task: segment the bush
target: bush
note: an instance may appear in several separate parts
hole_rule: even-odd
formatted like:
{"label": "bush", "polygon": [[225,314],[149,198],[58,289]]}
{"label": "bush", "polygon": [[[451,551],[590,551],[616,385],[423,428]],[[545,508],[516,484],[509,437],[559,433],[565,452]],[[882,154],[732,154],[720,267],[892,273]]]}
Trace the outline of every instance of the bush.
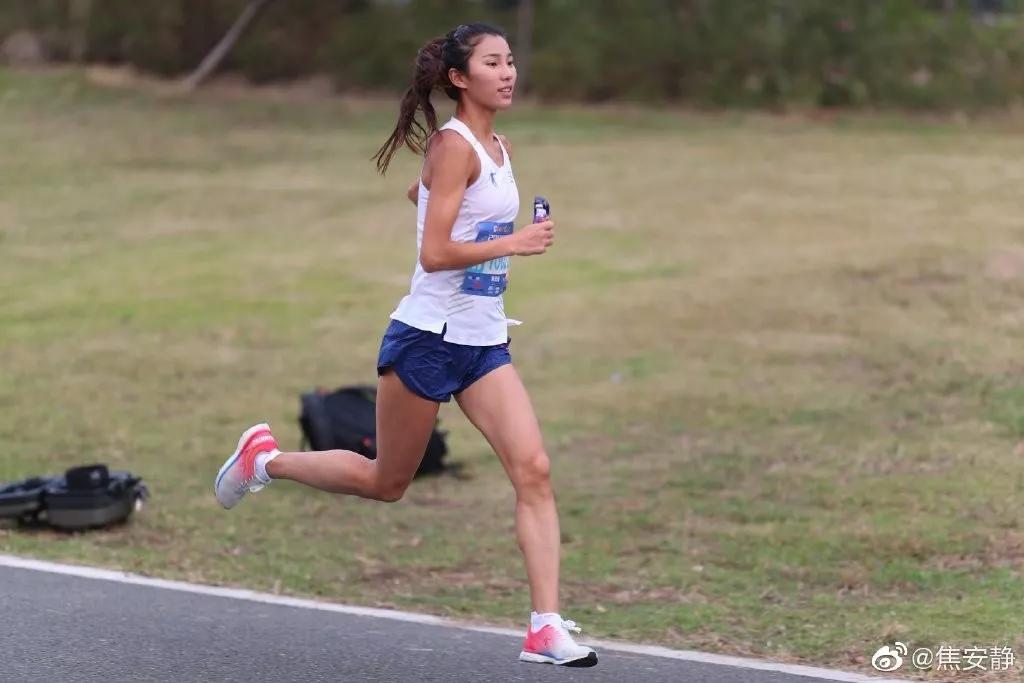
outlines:
{"label": "bush", "polygon": [[468,0],[420,0],[405,6],[396,4],[368,5],[345,16],[335,28],[326,45],[323,60],[340,89],[376,90],[404,89],[409,84],[416,55],[419,48],[432,38],[444,34],[461,23],[484,21],[494,24],[507,31],[514,14],[502,7]]}
{"label": "bush", "polygon": [[[713,106],[777,107],[794,104],[834,107],[883,106],[944,109],[1007,106],[1024,92],[1024,22],[1020,13],[1024,0],[959,0],[950,12],[946,0],[646,0],[536,0],[533,61],[529,82],[536,93],[547,99],[595,101],[614,99],[685,102]],[[331,73],[339,89],[398,90],[407,86],[416,51],[424,42],[460,23],[480,19],[505,27],[515,48],[515,0],[347,0],[280,0],[261,16],[224,65],[256,81],[283,79],[324,71]],[[126,62],[161,74],[174,75],[193,69],[233,22],[247,0],[163,0],[158,3],[94,0],[88,31],[88,59]],[[42,36],[51,54],[66,56],[70,0],[10,0],[0,8],[0,32],[30,27]],[[1005,12],[983,19],[971,9],[1001,4]]]}

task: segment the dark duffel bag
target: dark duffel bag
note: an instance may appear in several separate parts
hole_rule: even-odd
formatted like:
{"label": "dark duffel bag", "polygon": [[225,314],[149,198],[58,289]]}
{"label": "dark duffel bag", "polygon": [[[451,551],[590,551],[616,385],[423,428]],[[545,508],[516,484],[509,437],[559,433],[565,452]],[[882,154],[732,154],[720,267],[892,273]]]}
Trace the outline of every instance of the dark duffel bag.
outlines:
{"label": "dark duffel bag", "polygon": [[126,520],[135,511],[140,510],[149,493],[141,478],[124,471],[109,471],[106,465],[95,464],[68,469],[64,476],[51,481],[46,487],[44,494],[44,507],[46,519],[51,526],[67,530],[87,529],[106,526]]}
{"label": "dark duffel bag", "polygon": [[14,519],[24,522],[30,522],[35,520],[43,509],[45,489],[58,478],[52,477],[34,477],[0,485],[0,518]]}

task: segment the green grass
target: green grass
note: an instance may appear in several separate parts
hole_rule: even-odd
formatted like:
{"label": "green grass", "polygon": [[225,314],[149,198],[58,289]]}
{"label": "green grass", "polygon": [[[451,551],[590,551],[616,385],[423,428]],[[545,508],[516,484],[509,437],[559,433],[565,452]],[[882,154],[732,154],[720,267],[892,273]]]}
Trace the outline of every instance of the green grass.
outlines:
{"label": "green grass", "polygon": [[[546,430],[564,531],[564,610],[590,634],[872,671],[867,660],[878,647],[900,638],[916,647],[1013,645],[1024,656],[1022,488],[1024,251],[1020,195],[1024,139],[1009,126],[845,118],[835,123],[746,115],[713,116],[660,111],[523,107],[500,123],[513,140],[525,215],[533,193],[551,198],[560,238],[552,254],[515,262],[507,309],[527,324],[515,330],[512,350]],[[203,95],[190,101],[137,89],[100,89],[75,73],[27,75],[0,70],[0,438],[0,479],[15,479],[97,459],[144,475],[153,492],[152,504],[128,526],[84,535],[0,529],[0,552],[99,565],[156,575],[521,625],[530,605],[513,530],[512,489],[485,442],[451,405],[441,411],[455,460],[465,463],[473,479],[417,481],[397,506],[333,497],[283,482],[229,514],[211,496],[211,478],[244,426],[269,418],[286,447],[298,446],[297,393],[315,385],[370,381],[386,317],[405,290],[415,256],[413,211],[402,194],[419,166],[408,154],[381,180],[368,160],[392,124],[395,104]]]}

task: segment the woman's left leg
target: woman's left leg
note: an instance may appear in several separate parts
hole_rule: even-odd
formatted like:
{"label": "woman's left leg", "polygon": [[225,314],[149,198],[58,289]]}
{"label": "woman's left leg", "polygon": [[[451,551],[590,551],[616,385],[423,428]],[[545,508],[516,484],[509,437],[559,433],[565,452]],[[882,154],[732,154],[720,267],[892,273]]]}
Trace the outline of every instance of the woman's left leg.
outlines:
{"label": "woman's left leg", "polygon": [[519,545],[524,555],[534,612],[519,657],[521,661],[590,668],[598,663],[598,657],[592,648],[576,644],[569,632],[581,630],[573,621],[562,619],[558,606],[560,551],[560,530],[555,500],[550,481],[550,462],[544,447],[537,419],[528,395],[515,368],[509,363],[489,372],[455,397],[472,423],[480,430],[496,452],[512,482],[516,495],[516,526]]}
{"label": "woman's left leg", "polygon": [[560,529],[555,500],[550,481],[550,466],[537,419],[527,392],[515,368],[509,363],[490,372],[455,397],[469,420],[480,430],[497,454],[514,486],[516,497],[516,527],[518,544],[524,556],[534,612],[542,613],[559,613],[558,598],[560,552]]}

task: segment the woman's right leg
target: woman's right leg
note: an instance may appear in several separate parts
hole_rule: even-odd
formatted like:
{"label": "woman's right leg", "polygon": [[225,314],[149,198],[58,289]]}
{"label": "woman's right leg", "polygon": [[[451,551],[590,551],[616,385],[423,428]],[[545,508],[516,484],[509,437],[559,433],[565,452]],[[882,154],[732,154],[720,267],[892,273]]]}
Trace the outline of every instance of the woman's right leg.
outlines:
{"label": "woman's right leg", "polygon": [[289,479],[326,491],[391,502],[401,499],[419,466],[436,419],[440,404],[423,398],[409,390],[393,370],[389,370],[379,378],[376,404],[377,458],[372,460],[352,451],[340,450],[309,452],[283,452],[267,464],[267,472],[272,478]]}

